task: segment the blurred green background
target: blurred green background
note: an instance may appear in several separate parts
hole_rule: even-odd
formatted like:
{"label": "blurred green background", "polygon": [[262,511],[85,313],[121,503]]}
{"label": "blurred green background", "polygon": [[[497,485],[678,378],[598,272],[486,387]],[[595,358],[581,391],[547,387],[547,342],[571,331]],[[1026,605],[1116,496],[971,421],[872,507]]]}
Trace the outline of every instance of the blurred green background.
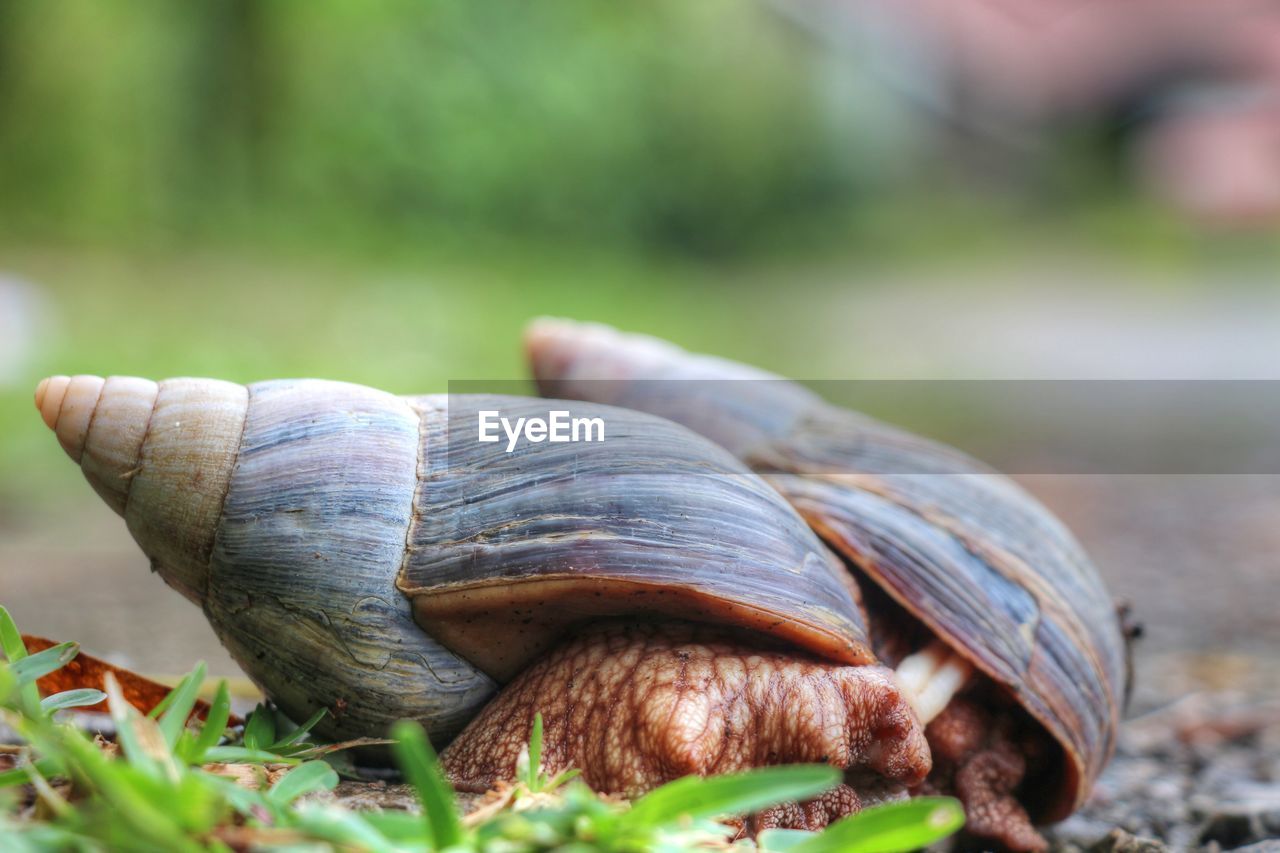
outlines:
{"label": "blurred green background", "polygon": [[[517,331],[532,314],[547,313],[610,321],[804,376],[875,375],[876,364],[849,365],[837,324],[821,322],[833,299],[865,277],[922,267],[969,279],[1011,257],[1033,269],[1042,251],[1124,253],[1126,262],[1184,269],[1203,254],[1182,225],[1133,197],[1113,177],[1108,148],[1090,122],[1078,122],[1062,144],[1021,161],[1016,181],[988,179],[966,156],[971,142],[920,128],[929,119],[873,77],[857,55],[838,55],[768,5],[724,0],[644,3],[326,2],[5,2],[0,6],[0,270],[32,282],[40,297],[38,337],[0,397],[0,517],[60,497],[69,477],[24,405],[31,384],[46,372],[205,374],[240,380],[299,374],[351,379],[405,392],[438,389],[446,379],[521,375]],[[814,322],[837,327],[814,339]]]}
{"label": "blurred green background", "polygon": [[[961,62],[951,69],[902,27],[852,22],[817,3],[661,0],[639,4],[558,0],[540,3],[193,0],[184,3],[0,0],[0,343],[0,600],[24,602],[28,626],[51,633],[75,631],[84,614],[41,606],[98,565],[117,583],[144,562],[44,429],[30,403],[35,381],[49,373],[208,375],[240,381],[303,375],[358,381],[402,393],[443,390],[448,379],[521,378],[520,328],[539,313],[599,320],[807,378],[1209,375],[1274,371],[1274,220],[1206,222],[1179,209],[1133,165],[1150,121],[1131,85],[1119,99],[1027,116],[963,95],[989,85]],[[186,668],[119,629],[119,607],[185,607],[127,585],[98,642],[131,649],[150,668]],[[968,126],[982,105],[984,128]]]}

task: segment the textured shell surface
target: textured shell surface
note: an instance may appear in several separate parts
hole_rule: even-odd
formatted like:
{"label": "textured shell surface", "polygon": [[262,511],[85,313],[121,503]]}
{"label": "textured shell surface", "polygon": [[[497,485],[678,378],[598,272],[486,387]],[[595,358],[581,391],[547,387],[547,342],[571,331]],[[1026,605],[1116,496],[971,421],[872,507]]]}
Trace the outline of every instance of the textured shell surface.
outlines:
{"label": "textured shell surface", "polygon": [[656,614],[746,627],[845,663],[870,663],[864,625],[847,573],[780,496],[727,452],[668,420],[608,406],[573,403],[574,415],[599,416],[609,427],[605,444],[539,444],[535,453],[507,453],[501,444],[473,440],[479,410],[500,410],[512,419],[548,413],[547,400],[456,395],[411,400],[422,416],[423,442],[419,489],[400,588],[413,597],[423,626],[501,680],[510,677],[574,622],[602,616]]}
{"label": "textured shell surface", "polygon": [[1043,807],[1042,818],[1057,820],[1081,804],[1114,750],[1125,682],[1124,641],[1115,609],[1092,563],[1062,524],[1013,482],[959,452],[825,403],[809,390],[760,371],[685,352],[662,341],[564,321],[543,321],[530,328],[527,341],[535,375],[548,394],[589,399],[601,397],[683,422],[730,448],[783,494],[830,545],[984,673],[1008,689],[1063,747],[1066,763],[1061,795]]}
{"label": "textured shell surface", "polygon": [[683,427],[649,415],[587,404],[567,404],[606,417],[611,432],[604,445],[527,444],[515,453],[475,440],[475,415],[482,406],[517,414],[548,411],[546,401],[515,398],[401,397],[363,386],[318,380],[278,380],[246,386],[206,379],[150,380],[80,376],[47,379],[36,393],[41,414],[100,495],[118,512],[163,579],[200,606],[237,663],[291,718],[304,719],[323,706],[332,711],[319,730],[330,738],[380,734],[394,719],[417,718],[440,741],[457,733],[505,680],[578,621],[605,616],[687,618],[747,629],[844,663],[872,661],[855,588],[837,560],[779,495],[731,455]]}

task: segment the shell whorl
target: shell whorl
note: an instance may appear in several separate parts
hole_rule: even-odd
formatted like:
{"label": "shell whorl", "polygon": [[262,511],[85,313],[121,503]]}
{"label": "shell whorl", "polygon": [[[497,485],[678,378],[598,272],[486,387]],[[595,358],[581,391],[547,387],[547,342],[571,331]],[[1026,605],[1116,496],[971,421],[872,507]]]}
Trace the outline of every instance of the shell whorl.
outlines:
{"label": "shell whorl", "polygon": [[[748,382],[716,381],[716,361],[646,337],[568,321],[538,321],[526,332],[526,348],[539,385],[561,396],[590,400],[607,393],[611,403],[663,414],[730,448],[782,494],[834,550],[934,633],[956,656],[1004,687],[1062,746],[1065,762],[1058,791],[1050,791],[1035,808],[1045,820],[1060,820],[1082,803],[1114,750],[1125,680],[1125,644],[1115,609],[1096,569],[1062,523],[1016,484],[963,453],[829,404],[788,381]],[[743,370],[730,365],[720,379],[744,379]],[[712,380],[704,386],[643,380]],[[743,413],[759,412],[743,430]]]}
{"label": "shell whorl", "polygon": [[413,620],[410,602],[394,588],[412,515],[420,437],[418,417],[406,401],[370,388],[316,380],[276,381],[247,386],[207,379],[146,379],[53,376],[40,383],[35,396],[41,415],[100,496],[125,519],[131,533],[166,582],[200,606],[231,655],[285,713],[300,721],[328,702],[336,709],[316,730],[333,740],[383,732],[394,719],[418,719],[435,739],[453,736],[495,689],[491,679],[432,639]]}
{"label": "shell whorl", "polygon": [[236,459],[247,410],[248,390],[242,385],[206,379],[170,379],[159,383],[134,377],[56,376],[41,381],[36,391],[36,406],[68,455],[80,465],[87,480],[108,505],[125,518],[130,531],[165,581],[196,603],[202,602],[210,557],[220,514]]}
{"label": "shell whorl", "polygon": [[40,382],[35,392],[35,403],[46,425],[54,431],[63,449],[77,464],[81,461],[91,419],[105,382],[101,377],[85,375],[76,377],[60,376],[49,377]]}
{"label": "shell whorl", "polygon": [[610,451],[580,458],[574,448],[543,442],[516,456],[491,443],[449,440],[455,427],[472,425],[483,406],[532,415],[547,408],[543,400],[501,397],[401,398],[369,387],[318,380],[277,380],[248,386],[201,379],[148,380],[52,377],[36,391],[42,414],[101,495],[125,518],[131,532],[166,581],[199,604],[231,655],[290,717],[303,720],[328,703],[335,714],[317,730],[334,739],[382,732],[394,719],[421,719],[435,737],[457,732],[503,680],[581,620],[618,617],[694,619],[750,630],[849,665],[873,661],[857,596],[839,564],[781,497],[724,450],[673,423],[624,409],[593,408],[610,423]]}
{"label": "shell whorl", "polygon": [[812,390],[760,369],[710,355],[690,353],[665,340],[644,335],[624,333],[605,325],[542,317],[531,322],[523,334],[526,355],[542,396],[607,403],[664,417],[711,438],[739,458],[746,458],[754,447],[788,434],[799,417],[824,404]]}

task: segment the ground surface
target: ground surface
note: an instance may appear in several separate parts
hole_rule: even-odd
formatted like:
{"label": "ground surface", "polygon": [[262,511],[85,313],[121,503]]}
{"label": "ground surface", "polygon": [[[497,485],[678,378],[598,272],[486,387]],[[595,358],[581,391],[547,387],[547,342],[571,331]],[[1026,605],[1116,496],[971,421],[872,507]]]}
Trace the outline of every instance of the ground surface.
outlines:
{"label": "ground surface", "polygon": [[[1052,833],[1057,850],[1145,850],[1127,836],[1107,837],[1114,829],[1168,845],[1168,849],[1232,849],[1280,834],[1280,661],[1277,657],[1277,618],[1269,585],[1280,573],[1280,544],[1272,521],[1280,510],[1280,485],[1271,478],[1041,478],[1026,481],[1078,531],[1106,573],[1116,594],[1133,600],[1148,630],[1137,651],[1138,681],[1116,760],[1103,776],[1091,804]],[[73,540],[52,530],[30,531],[0,547],[0,577],[4,577],[4,602],[33,630],[58,638],[80,638],[91,651],[116,650],[110,657],[149,672],[180,672],[200,657],[210,661],[215,674],[237,673],[198,612],[150,574],[118,520],[102,507],[87,503],[80,508],[79,535]],[[345,794],[381,802],[396,792],[354,788]],[[120,619],[120,612],[134,612],[139,618]]]}
{"label": "ground surface", "polygon": [[1052,831],[1056,851],[1116,850],[1234,850],[1239,848],[1280,850],[1280,840],[1265,848],[1248,847],[1280,836],[1280,706],[1229,693],[1196,695],[1127,723],[1116,759],[1105,773],[1089,805]]}

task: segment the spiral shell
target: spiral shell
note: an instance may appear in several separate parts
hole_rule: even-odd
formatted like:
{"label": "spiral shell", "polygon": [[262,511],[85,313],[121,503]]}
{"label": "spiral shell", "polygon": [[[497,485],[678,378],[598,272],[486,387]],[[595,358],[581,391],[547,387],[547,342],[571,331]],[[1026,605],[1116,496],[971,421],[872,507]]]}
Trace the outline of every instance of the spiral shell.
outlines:
{"label": "spiral shell", "polygon": [[334,711],[320,731],[331,738],[379,734],[396,718],[420,719],[442,741],[466,723],[497,687],[579,623],[603,617],[676,618],[735,626],[846,664],[872,662],[856,591],[840,564],[777,493],[723,450],[670,421],[608,406],[565,404],[609,422],[609,439],[596,450],[546,442],[508,454],[501,445],[460,440],[457,424],[472,424],[480,408],[500,408],[516,416],[548,409],[545,401],[495,397],[400,397],[359,385],[317,380],[280,380],[245,386],[210,379],[149,380],[80,376],[45,379],[35,397],[42,416],[98,493],[116,510],[164,580],[202,608],[221,640],[250,677],[293,719],[305,719],[321,706]]}
{"label": "spiral shell", "polygon": [[1045,820],[1060,819],[1082,803],[1114,751],[1126,679],[1124,640],[1115,609],[1092,563],[1065,527],[1034,499],[1008,479],[962,453],[829,404],[805,388],[761,371],[710,357],[687,353],[669,343],[596,325],[546,319],[531,326],[526,338],[533,370],[546,394],[609,402],[676,419],[729,448],[784,495],[827,543],[974,666],[1008,690],[1063,748],[1062,786],[1032,807]]}

